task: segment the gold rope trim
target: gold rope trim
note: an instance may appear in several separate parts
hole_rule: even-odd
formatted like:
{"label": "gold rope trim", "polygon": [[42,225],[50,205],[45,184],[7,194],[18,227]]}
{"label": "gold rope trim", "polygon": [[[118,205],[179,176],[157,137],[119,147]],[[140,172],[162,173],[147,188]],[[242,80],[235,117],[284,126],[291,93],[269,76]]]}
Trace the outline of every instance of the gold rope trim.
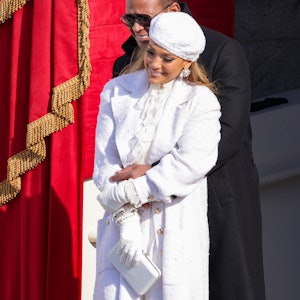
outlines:
{"label": "gold rope trim", "polygon": [[78,0],[78,57],[79,71],[78,75],[59,85],[54,88],[51,101],[51,112],[32,122],[27,125],[26,144],[26,149],[9,158],[7,169],[7,179],[0,183],[0,207],[15,198],[21,189],[21,175],[39,165],[46,157],[46,147],[44,138],[55,132],[59,131],[68,126],[69,124],[74,123],[74,112],[71,102],[81,97],[90,83],[90,79],[91,67],[89,53],[89,19],[90,13],[89,11],[88,0]]}
{"label": "gold rope trim", "polygon": [[23,6],[25,5],[28,0],[4,0],[0,1],[0,24],[5,22],[7,19],[11,18],[13,14]]}

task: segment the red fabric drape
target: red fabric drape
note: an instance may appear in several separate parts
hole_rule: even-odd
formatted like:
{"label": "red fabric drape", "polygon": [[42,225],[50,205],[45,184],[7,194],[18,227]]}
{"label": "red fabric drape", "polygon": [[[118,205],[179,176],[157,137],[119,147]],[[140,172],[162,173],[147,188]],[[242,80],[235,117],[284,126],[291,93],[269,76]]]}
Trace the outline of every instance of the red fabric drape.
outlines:
{"label": "red fabric drape", "polygon": [[[0,276],[0,300],[80,299],[81,253],[81,222],[82,180],[80,170],[81,153],[80,148],[81,143],[77,109],[79,105],[74,103],[75,123],[45,138],[48,157],[39,165],[22,176],[22,189],[16,198],[0,209],[0,255],[1,259]],[[78,74],[77,39],[77,9],[76,1],[42,0],[44,1],[29,1],[7,21],[0,25],[0,103],[1,107],[0,114],[1,125],[0,130],[0,182],[5,181],[7,174],[7,162],[8,158],[26,149],[26,137],[27,125],[50,112],[52,89]]]}
{"label": "red fabric drape", "polygon": [[229,36],[233,36],[234,30],[234,0],[188,0],[184,2],[186,2],[192,12],[193,16],[198,22],[200,24],[209,28],[216,30],[225,34]]}
{"label": "red fabric drape", "polygon": [[[16,198],[0,209],[0,300],[16,300],[21,299],[36,300],[47,299],[51,300],[80,299],[81,267],[82,190],[83,180],[91,177],[92,173],[94,152],[94,134],[99,103],[99,94],[105,84],[111,77],[112,64],[116,57],[122,54],[121,45],[129,35],[127,28],[121,24],[119,17],[125,10],[125,1],[107,1],[89,0],[90,14],[90,57],[92,68],[90,84],[83,97],[73,103],[75,123],[45,138],[47,153],[46,159],[35,168],[22,176],[22,189]],[[0,25],[0,121],[0,182],[6,179],[7,171],[7,158],[25,149],[27,124],[47,114],[51,106],[52,88],[75,76],[78,72],[77,33],[77,1],[44,0],[27,2],[12,18]],[[203,25],[214,28],[230,35],[233,27],[233,0],[215,0],[211,2],[203,0],[192,0],[187,2],[197,20]]]}

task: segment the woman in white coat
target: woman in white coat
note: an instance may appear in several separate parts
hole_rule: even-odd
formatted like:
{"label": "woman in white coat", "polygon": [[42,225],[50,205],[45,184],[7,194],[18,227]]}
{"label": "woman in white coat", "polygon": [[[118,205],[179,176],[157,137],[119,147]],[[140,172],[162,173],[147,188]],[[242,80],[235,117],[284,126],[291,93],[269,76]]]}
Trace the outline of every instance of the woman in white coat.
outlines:
{"label": "woman in white coat", "polygon": [[[101,95],[101,103],[97,124],[95,162],[93,179],[100,192],[98,199],[106,213],[98,225],[97,252],[97,265],[94,300],[107,299],[139,299],[166,300],[187,299],[208,300],[208,269],[209,239],[207,217],[207,192],[206,173],[216,164],[218,144],[220,137],[220,105],[214,93],[215,85],[209,81],[203,68],[198,66],[196,61],[205,48],[205,38],[201,29],[194,19],[187,14],[179,12],[173,13],[169,12],[158,15],[151,22],[149,35],[150,41],[144,56],[144,68],[140,70],[114,78],[106,84]],[[142,252],[146,253],[161,270],[162,276],[144,296],[139,297],[108,260],[108,253],[117,244],[122,259],[128,266],[132,266],[138,262]],[[134,164],[145,166],[146,170],[142,176],[118,182],[109,179],[117,172]],[[129,15],[133,22],[138,22],[140,15]]]}

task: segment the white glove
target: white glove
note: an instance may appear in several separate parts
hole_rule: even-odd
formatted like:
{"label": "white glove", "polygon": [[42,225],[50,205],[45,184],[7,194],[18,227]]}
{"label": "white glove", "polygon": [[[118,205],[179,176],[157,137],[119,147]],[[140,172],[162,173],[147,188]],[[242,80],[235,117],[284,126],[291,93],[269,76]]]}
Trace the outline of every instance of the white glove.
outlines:
{"label": "white glove", "polygon": [[125,219],[119,222],[118,224],[120,231],[120,240],[118,246],[118,252],[120,255],[121,261],[128,267],[134,266],[140,259],[140,255],[142,255],[142,249],[143,241],[140,222],[140,218],[137,212],[136,212],[131,215]]}
{"label": "white glove", "polygon": [[125,189],[126,185],[126,181],[122,181],[117,184],[106,187],[97,197],[97,199],[104,210],[109,212],[113,212],[117,210],[121,207],[128,202],[127,199]]}
{"label": "white glove", "polygon": [[117,184],[106,187],[97,197],[97,199],[100,203],[104,210],[109,212],[113,212],[119,209],[125,204],[129,202],[137,207],[141,205],[140,201],[133,183],[132,179],[128,179],[130,180],[122,181]]}

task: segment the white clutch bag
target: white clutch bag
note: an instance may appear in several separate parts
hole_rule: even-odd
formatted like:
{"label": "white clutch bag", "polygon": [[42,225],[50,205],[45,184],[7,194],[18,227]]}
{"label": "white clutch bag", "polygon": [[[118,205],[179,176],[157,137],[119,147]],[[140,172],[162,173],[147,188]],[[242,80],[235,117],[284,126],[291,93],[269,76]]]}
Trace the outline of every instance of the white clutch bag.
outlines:
{"label": "white clutch bag", "polygon": [[153,285],[156,281],[161,275],[161,273],[157,266],[144,254],[141,259],[137,264],[133,266],[128,268],[124,264],[120,259],[120,257],[117,251],[117,245],[115,245],[109,254],[109,258],[111,262],[138,295],[141,296],[145,294]]}

